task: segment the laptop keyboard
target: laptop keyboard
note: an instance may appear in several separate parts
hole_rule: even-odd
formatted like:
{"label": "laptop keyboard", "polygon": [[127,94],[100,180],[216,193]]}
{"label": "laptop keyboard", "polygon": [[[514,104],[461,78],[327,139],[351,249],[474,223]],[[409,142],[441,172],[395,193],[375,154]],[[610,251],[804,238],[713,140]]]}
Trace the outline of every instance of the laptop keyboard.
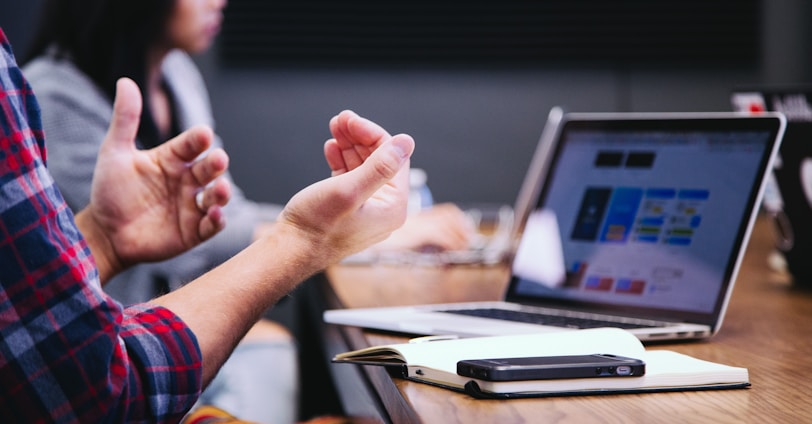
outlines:
{"label": "laptop keyboard", "polygon": [[479,317],[497,319],[527,323],[579,329],[610,327],[629,329],[655,327],[651,324],[594,319],[589,318],[544,314],[522,311],[491,308],[485,308],[483,309],[472,309],[444,310],[442,312]]}

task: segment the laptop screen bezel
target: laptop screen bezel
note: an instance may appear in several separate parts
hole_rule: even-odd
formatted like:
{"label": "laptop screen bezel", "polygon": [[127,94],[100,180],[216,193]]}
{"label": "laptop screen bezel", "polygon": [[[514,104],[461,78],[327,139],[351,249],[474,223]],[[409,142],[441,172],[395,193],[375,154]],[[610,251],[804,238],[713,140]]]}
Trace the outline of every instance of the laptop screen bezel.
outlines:
{"label": "laptop screen bezel", "polygon": [[[520,280],[516,275],[512,276],[505,296],[507,301],[536,306],[561,308],[575,310],[660,320],[704,324],[715,330],[719,326],[735,282],[736,277],[758,210],[758,204],[762,196],[766,179],[779,147],[785,124],[783,115],[776,113],[766,113],[756,116],[737,113],[720,112],[698,114],[676,113],[567,113],[551,123],[556,126],[554,131],[546,131],[547,139],[543,135],[522,188],[526,198],[520,200],[522,210],[517,211],[517,225],[523,226],[529,214],[544,203],[549,187],[543,182],[548,180],[563,149],[567,132],[575,130],[602,130],[621,131],[672,130],[682,132],[694,130],[713,131],[768,131],[770,135],[738,226],[734,244],[728,259],[724,273],[724,280],[719,287],[713,309],[709,313],[618,305],[609,305],[592,302],[537,296],[527,296],[517,293],[517,287]],[[516,233],[521,234],[521,227]]]}

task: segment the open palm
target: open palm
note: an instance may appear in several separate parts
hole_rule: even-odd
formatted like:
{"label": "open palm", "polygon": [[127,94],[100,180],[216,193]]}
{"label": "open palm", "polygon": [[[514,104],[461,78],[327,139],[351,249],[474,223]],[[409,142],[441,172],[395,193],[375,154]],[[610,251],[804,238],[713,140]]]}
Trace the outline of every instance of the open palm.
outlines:
{"label": "open palm", "polygon": [[[226,179],[218,179],[228,168],[228,156],[220,149],[214,149],[199,158],[211,145],[213,136],[210,129],[202,127],[190,130],[155,148],[141,151],[136,148],[135,141],[142,104],[139,90],[132,80],[123,79],[118,82],[113,117],[110,127],[100,150],[92,184],[89,211],[95,223],[106,235],[113,255],[124,266],[137,262],[161,260],[184,252],[216,234],[225,224],[221,206],[225,205],[230,196],[230,187]],[[202,205],[195,201],[196,194],[203,191]]]}

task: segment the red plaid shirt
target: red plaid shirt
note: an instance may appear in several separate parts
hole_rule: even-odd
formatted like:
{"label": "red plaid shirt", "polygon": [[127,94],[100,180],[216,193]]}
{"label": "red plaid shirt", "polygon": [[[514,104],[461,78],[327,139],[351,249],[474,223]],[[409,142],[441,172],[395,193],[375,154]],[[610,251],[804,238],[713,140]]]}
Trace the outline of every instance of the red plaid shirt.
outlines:
{"label": "red plaid shirt", "polygon": [[96,266],[87,243],[74,223],[74,218],[45,167],[46,157],[39,107],[32,91],[16,64],[5,34],[0,29],[0,423],[20,423],[174,422],[180,420],[199,395],[201,383],[201,354],[194,335],[179,318],[168,310],[147,305],[125,309],[102,292]]}

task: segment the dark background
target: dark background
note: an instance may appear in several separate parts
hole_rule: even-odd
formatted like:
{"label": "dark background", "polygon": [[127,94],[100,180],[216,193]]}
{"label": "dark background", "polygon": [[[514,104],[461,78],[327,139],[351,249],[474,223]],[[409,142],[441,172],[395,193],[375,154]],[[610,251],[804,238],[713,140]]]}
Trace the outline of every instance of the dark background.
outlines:
{"label": "dark background", "polygon": [[[226,143],[235,179],[252,199],[282,203],[301,188],[328,175],[322,156],[322,143],[328,136],[328,119],[348,107],[384,125],[390,132],[409,132],[418,142],[412,166],[425,168],[436,200],[462,203],[513,203],[549,109],[556,104],[573,111],[730,111],[729,94],[736,87],[760,85],[787,86],[812,83],[812,3],[805,0],[691,0],[658,2],[635,0],[600,1],[586,0],[509,1],[468,4],[443,0],[398,4],[358,1],[329,2],[325,1],[273,2],[265,0],[230,0],[222,34],[212,51],[196,58],[209,84],[219,133]],[[41,0],[0,0],[0,23],[20,57],[27,45]]]}

